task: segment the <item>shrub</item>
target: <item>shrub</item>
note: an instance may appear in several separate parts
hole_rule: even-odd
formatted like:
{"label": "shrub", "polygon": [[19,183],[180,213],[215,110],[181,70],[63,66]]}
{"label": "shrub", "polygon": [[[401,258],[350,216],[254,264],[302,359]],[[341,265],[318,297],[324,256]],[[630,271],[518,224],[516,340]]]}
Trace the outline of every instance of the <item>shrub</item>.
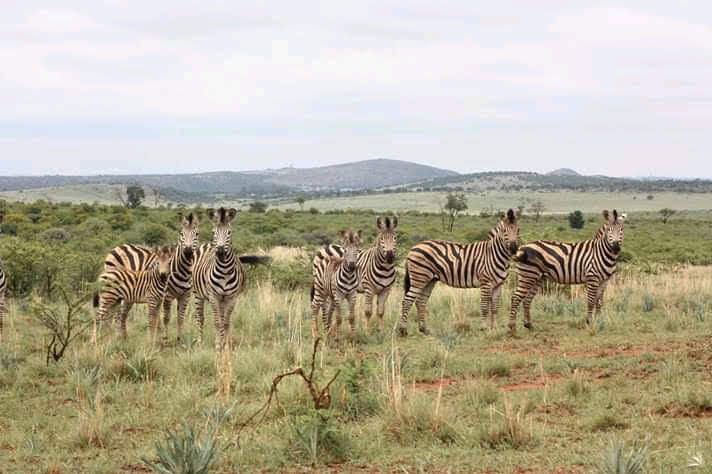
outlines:
{"label": "shrub", "polygon": [[143,458],[143,463],[149,468],[155,472],[163,474],[207,474],[218,459],[220,451],[220,445],[217,436],[217,428],[211,426],[201,438],[193,427],[185,423],[180,430],[166,430],[164,442],[157,442],[155,446],[157,460],[153,461]]}
{"label": "shrub", "polygon": [[630,427],[630,425],[628,422],[620,420],[615,416],[611,414],[604,414],[597,417],[591,422],[590,426],[590,430],[594,432],[599,431],[606,431],[620,429],[626,429]]}
{"label": "shrub", "polygon": [[645,472],[648,454],[647,447],[643,446],[634,445],[628,453],[624,452],[625,447],[623,443],[619,441],[612,441],[603,453],[602,460],[599,466],[598,471],[602,474],[641,474]]}
{"label": "shrub", "polygon": [[580,210],[576,210],[568,215],[568,220],[569,224],[572,229],[582,229],[585,224],[585,220],[583,215]]}
{"label": "shrub", "polygon": [[307,459],[312,466],[329,463],[340,462],[347,458],[349,443],[347,438],[342,434],[332,413],[327,410],[310,409],[306,414],[293,416],[289,421],[290,435],[290,453],[296,461]]}
{"label": "shrub", "polygon": [[68,231],[63,228],[50,228],[43,231],[40,235],[41,239],[52,242],[65,242],[70,241],[71,237]]}

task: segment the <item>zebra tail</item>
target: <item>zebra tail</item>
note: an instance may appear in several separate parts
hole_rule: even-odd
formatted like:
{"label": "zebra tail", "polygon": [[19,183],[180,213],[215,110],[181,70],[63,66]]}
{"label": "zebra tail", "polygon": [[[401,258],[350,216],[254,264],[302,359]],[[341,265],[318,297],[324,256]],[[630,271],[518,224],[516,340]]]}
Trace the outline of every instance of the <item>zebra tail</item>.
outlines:
{"label": "zebra tail", "polygon": [[404,292],[408,292],[411,286],[411,283],[408,269],[406,264],[406,266],[404,280]]}
{"label": "zebra tail", "polygon": [[242,255],[238,257],[239,261],[243,264],[262,265],[266,265],[270,263],[272,259],[268,256],[248,255]]}
{"label": "zebra tail", "polygon": [[312,285],[310,291],[310,302],[313,302],[315,295],[315,289],[314,285]]}
{"label": "zebra tail", "polygon": [[98,308],[100,301],[100,296],[98,292],[95,292],[93,296],[93,300],[92,303],[94,308]]}

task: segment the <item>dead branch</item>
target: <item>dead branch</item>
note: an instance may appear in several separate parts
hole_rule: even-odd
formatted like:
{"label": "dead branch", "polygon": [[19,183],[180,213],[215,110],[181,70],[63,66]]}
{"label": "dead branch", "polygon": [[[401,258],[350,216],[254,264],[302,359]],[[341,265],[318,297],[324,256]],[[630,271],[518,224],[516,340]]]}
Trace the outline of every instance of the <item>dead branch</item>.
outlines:
{"label": "dead branch", "polygon": [[319,388],[314,379],[314,375],[316,367],[316,357],[321,338],[316,338],[314,342],[310,371],[308,376],[301,366],[291,371],[278,375],[273,379],[268,397],[265,403],[255,412],[239,425],[237,433],[237,439],[239,444],[239,436],[258,416],[262,415],[255,427],[263,422],[274,399],[279,403],[278,396],[278,384],[285,378],[291,376],[299,376],[304,382],[312,398],[316,410],[326,409],[330,408],[331,402],[330,387],[339,375],[340,371],[339,369],[322,389]]}

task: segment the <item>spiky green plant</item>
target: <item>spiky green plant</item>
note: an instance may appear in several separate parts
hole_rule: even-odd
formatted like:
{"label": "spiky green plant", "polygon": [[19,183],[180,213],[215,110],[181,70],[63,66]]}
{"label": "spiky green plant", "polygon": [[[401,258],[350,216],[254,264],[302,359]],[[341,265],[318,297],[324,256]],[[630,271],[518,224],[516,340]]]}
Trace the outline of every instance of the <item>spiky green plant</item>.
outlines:
{"label": "spiky green plant", "polygon": [[647,446],[635,443],[627,453],[625,450],[625,444],[618,440],[613,440],[605,450],[599,468],[600,474],[641,474],[645,471],[648,455]]}
{"label": "spiky green plant", "polygon": [[164,441],[155,443],[157,460],[150,460],[142,458],[143,463],[154,472],[162,474],[207,474],[218,459],[220,448],[215,427],[210,427],[202,438],[196,433],[192,426],[184,424],[180,430],[167,430]]}

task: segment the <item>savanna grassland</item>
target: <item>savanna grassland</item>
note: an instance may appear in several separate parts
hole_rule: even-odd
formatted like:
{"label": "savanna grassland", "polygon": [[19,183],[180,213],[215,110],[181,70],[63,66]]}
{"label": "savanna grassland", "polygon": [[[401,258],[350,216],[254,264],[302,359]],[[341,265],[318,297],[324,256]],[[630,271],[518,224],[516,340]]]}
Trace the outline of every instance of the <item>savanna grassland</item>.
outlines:
{"label": "savanna grassland", "polygon": [[[292,471],[485,472],[594,472],[621,446],[623,458],[645,459],[645,472],[709,472],[712,455],[712,239],[712,214],[690,211],[663,224],[655,213],[629,213],[621,272],[606,293],[603,312],[589,329],[583,325],[585,302],[581,290],[555,289],[536,298],[533,308],[534,329],[509,336],[506,331],[512,279],[508,281],[495,332],[479,332],[479,291],[436,287],[430,302],[429,337],[417,333],[412,312],[410,337],[393,338],[402,292],[399,279],[388,303],[384,330],[367,329],[360,313],[355,337],[330,341],[316,351],[314,380],[321,388],[336,374],[329,409],[316,410],[303,381],[289,376],[279,383],[278,400],[262,415],[243,425],[266,401],[274,377],[300,366],[309,371],[313,357],[308,296],[310,254],[344,227],[363,228],[369,244],[374,234],[375,214],[367,212],[296,212],[240,213],[234,225],[234,245],[240,253],[266,252],[273,257],[272,265],[248,270],[249,285],[233,314],[233,351],[216,359],[211,323],[203,347],[195,343],[191,309],[188,319],[188,336],[176,343],[174,320],[156,345],[148,339],[145,308],[133,309],[127,342],[105,329],[97,346],[92,346],[86,333],[79,335],[59,361],[46,362],[48,331],[39,321],[47,311],[64,315],[63,291],[73,300],[90,293],[105,252],[120,242],[168,243],[176,240],[176,209],[130,210],[109,206],[2,203],[5,216],[0,254],[11,285],[10,311],[0,348],[0,472],[150,472],[146,464],[157,460],[169,429],[190,440],[185,430],[192,429],[203,452],[216,445],[212,472]],[[457,220],[453,234],[445,232],[439,215],[402,212],[399,220],[399,260],[413,243],[429,236],[467,241],[482,238],[497,219],[467,216]],[[536,238],[583,239],[595,233],[599,217],[589,213],[584,230],[572,230],[563,216],[524,217],[521,222],[523,241]],[[91,310],[87,304],[76,314],[78,327],[90,320]],[[203,224],[202,241],[209,240],[209,225]]]}

